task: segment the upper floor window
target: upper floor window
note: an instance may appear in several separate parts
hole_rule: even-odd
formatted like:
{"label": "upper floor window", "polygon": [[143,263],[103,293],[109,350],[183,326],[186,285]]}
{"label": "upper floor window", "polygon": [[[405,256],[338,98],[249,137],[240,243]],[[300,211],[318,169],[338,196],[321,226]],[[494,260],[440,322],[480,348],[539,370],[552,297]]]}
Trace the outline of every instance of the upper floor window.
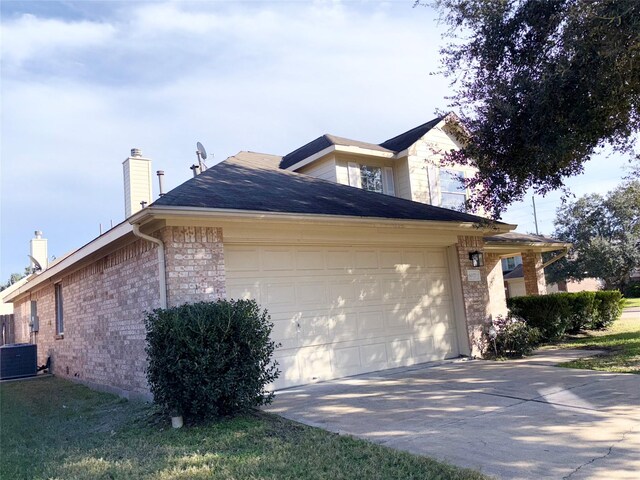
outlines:
{"label": "upper floor window", "polygon": [[58,335],[63,335],[64,331],[63,297],[62,286],[61,282],[54,285],[55,305],[56,333]]}
{"label": "upper floor window", "polygon": [[379,193],[383,193],[382,168],[373,166],[361,165],[360,167],[361,187],[362,189],[372,191]]}
{"label": "upper floor window", "polygon": [[366,190],[389,195],[395,195],[395,191],[393,173],[392,167],[384,167],[368,165],[361,165],[350,161],[348,165],[349,179],[349,185]]}
{"label": "upper floor window", "polygon": [[465,210],[466,190],[463,182],[464,178],[464,173],[459,171],[444,169],[440,169],[439,180],[440,178],[441,202],[441,207],[456,210]]}

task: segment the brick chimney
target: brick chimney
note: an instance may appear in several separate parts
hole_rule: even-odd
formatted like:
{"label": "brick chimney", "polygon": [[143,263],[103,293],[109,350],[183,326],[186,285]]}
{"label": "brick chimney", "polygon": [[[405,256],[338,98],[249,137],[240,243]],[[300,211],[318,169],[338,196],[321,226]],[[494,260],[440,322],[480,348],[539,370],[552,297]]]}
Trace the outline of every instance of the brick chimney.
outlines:
{"label": "brick chimney", "polygon": [[[42,238],[42,231],[34,231],[34,238],[30,242],[30,255],[39,263],[44,271],[48,266],[48,252],[47,239]],[[34,262],[30,262],[32,270],[35,266]]]}
{"label": "brick chimney", "polygon": [[145,205],[149,205],[152,201],[152,179],[151,160],[143,157],[140,149],[131,148],[131,154],[123,163],[125,207],[125,219],[142,209],[142,201]]}

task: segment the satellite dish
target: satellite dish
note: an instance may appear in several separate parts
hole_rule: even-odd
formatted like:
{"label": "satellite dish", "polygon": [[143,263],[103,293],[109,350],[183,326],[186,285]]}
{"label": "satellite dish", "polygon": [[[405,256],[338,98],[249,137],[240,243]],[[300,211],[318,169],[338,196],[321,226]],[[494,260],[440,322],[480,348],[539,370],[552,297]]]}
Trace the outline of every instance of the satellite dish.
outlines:
{"label": "satellite dish", "polygon": [[34,273],[40,271],[44,270],[43,269],[41,265],[33,256],[29,255],[28,256],[33,264],[34,266]]}
{"label": "satellite dish", "polygon": [[207,154],[205,149],[203,145],[199,142],[197,142],[197,152],[202,159],[205,160],[207,159]]}

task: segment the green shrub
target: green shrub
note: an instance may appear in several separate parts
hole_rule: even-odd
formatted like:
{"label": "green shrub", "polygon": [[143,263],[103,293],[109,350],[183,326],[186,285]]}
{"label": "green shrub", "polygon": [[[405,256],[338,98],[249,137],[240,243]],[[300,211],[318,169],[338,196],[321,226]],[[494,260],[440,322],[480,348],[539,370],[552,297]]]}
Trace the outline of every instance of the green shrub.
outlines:
{"label": "green shrub", "polygon": [[523,319],[529,326],[537,328],[540,332],[542,341],[551,341],[560,339],[571,325],[571,319],[572,317],[568,294],[564,293],[558,293],[546,295],[534,295],[515,297],[507,299],[507,305],[512,315]]}
{"label": "green shrub", "polygon": [[629,298],[640,298],[640,281],[633,281],[628,284],[624,289],[623,293],[624,297]]}
{"label": "green shrub", "polygon": [[214,302],[204,302],[154,310],[146,318],[148,363],[147,377],[156,403],[174,414],[204,418],[233,415],[270,402],[274,396],[264,388],[278,377],[277,364],[271,360],[276,345],[270,338],[272,324],[266,310],[261,310],[257,303],[251,300],[221,300]]}
{"label": "green shrub", "polygon": [[566,293],[562,294],[567,300],[567,307],[569,311],[569,323],[568,332],[574,334],[590,326],[594,321],[596,313],[596,292],[584,291],[586,292]]}
{"label": "green shrub", "polygon": [[607,291],[598,291],[595,295],[595,308],[596,312],[592,321],[589,326],[589,328],[598,330],[607,328],[615,322],[621,315],[624,302],[621,292],[614,290],[609,290]]}
{"label": "green shrub", "polygon": [[500,316],[492,321],[493,331],[486,332],[486,336],[485,343],[487,346],[486,354],[501,357],[521,357],[525,355],[530,354],[539,343],[541,335],[539,329],[527,325],[525,321],[511,316],[504,317]]}

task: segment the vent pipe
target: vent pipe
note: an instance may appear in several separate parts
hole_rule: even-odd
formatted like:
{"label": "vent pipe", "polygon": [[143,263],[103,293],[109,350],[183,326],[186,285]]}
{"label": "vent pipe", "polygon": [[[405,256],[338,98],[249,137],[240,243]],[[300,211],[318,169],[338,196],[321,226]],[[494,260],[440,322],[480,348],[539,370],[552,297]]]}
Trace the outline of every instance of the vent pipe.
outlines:
{"label": "vent pipe", "polygon": [[160,197],[164,195],[163,188],[163,183],[164,171],[160,170],[157,171],[157,172],[159,187],[159,195]]}
{"label": "vent pipe", "polygon": [[193,164],[190,168],[193,172],[193,176],[195,177],[199,175],[200,173],[200,166],[198,165]]}

